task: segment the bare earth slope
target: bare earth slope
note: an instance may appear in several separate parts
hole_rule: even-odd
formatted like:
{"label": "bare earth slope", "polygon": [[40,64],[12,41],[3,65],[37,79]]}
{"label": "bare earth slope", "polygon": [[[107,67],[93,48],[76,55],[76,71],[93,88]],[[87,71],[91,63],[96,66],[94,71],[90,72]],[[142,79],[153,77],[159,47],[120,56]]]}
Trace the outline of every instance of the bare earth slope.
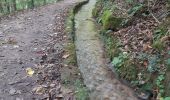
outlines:
{"label": "bare earth slope", "polygon": [[[68,12],[69,8],[75,4],[79,0],[65,0],[59,2],[55,4],[47,5],[43,7],[40,7],[32,11],[26,11],[15,16],[6,19],[6,18],[2,19],[0,23],[0,100],[22,100],[43,99],[48,98],[53,99],[57,97],[60,93],[60,74],[58,70],[62,65],[62,56],[64,51],[63,46],[66,41],[66,37],[64,33],[64,20]],[[33,68],[34,72],[33,76],[28,76],[26,72],[26,68]]]}

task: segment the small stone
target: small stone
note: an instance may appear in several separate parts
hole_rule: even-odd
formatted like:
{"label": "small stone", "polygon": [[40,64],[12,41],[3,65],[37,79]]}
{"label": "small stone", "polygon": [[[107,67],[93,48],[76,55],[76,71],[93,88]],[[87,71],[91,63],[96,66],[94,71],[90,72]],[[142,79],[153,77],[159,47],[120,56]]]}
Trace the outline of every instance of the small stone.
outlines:
{"label": "small stone", "polygon": [[7,48],[9,46],[5,45],[4,44],[3,48]]}
{"label": "small stone", "polygon": [[55,87],[55,84],[50,84],[50,87]]}
{"label": "small stone", "polygon": [[25,99],[21,98],[17,97],[16,100],[23,100]]}
{"label": "small stone", "polygon": [[150,91],[144,91],[146,92],[142,92],[138,94],[138,97],[143,100],[149,100],[153,97],[153,93]]}
{"label": "small stone", "polygon": [[112,30],[108,30],[106,33],[106,34],[110,34],[114,32]]}
{"label": "small stone", "polygon": [[18,45],[14,45],[13,48],[19,48],[19,46]]}
{"label": "small stone", "polygon": [[13,88],[12,87],[9,91],[9,94],[12,95],[16,94],[17,91]]}
{"label": "small stone", "polygon": [[31,18],[28,18],[28,20],[31,20]]}
{"label": "small stone", "polygon": [[58,33],[53,33],[53,35],[58,35]]}
{"label": "small stone", "polygon": [[64,95],[60,94],[55,97],[58,99],[62,99],[64,97],[62,96]]}

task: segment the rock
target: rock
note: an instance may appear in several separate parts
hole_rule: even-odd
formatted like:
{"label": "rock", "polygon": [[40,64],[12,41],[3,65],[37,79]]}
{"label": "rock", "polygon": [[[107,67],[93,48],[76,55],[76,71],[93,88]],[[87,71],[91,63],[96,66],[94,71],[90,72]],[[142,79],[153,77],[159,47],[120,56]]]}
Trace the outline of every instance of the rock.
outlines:
{"label": "rock", "polygon": [[9,94],[12,95],[16,94],[17,90],[16,92],[16,89],[12,88],[9,90]]}
{"label": "rock", "polygon": [[105,34],[110,34],[114,32],[112,30],[108,30],[108,32],[107,30]]}
{"label": "rock", "polygon": [[50,87],[53,87],[51,88],[55,87],[55,84],[50,84]]}
{"label": "rock", "polygon": [[23,100],[25,99],[21,98],[17,97],[16,100]]}
{"label": "rock", "polygon": [[144,100],[149,100],[153,97],[153,93],[151,91],[147,90],[148,91],[140,92],[137,94],[139,99]]}
{"label": "rock", "polygon": [[18,45],[14,45],[13,48],[19,48],[19,46]]}

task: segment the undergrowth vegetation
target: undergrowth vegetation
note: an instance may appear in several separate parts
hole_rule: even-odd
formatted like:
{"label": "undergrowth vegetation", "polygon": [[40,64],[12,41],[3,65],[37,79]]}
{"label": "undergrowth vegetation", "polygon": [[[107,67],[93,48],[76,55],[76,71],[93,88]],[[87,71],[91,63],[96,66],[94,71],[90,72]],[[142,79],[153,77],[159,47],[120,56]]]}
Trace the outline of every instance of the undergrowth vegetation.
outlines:
{"label": "undergrowth vegetation", "polygon": [[0,16],[6,14],[7,14],[20,10],[32,8],[39,6],[45,5],[50,3],[54,3],[60,0],[0,0]]}
{"label": "undergrowth vegetation", "polygon": [[[114,69],[120,78],[125,80],[133,87],[135,91],[148,95],[147,100],[153,99],[164,100],[170,100],[170,77],[169,79],[170,71],[170,22],[169,5],[170,5],[169,1],[164,0],[158,1],[160,0],[144,0],[138,1],[140,0],[98,0],[94,9],[93,10],[93,16],[98,24],[100,24],[102,28],[101,32],[105,45],[106,53],[108,57],[109,57]],[[142,99],[144,98],[140,95],[137,96]]]}

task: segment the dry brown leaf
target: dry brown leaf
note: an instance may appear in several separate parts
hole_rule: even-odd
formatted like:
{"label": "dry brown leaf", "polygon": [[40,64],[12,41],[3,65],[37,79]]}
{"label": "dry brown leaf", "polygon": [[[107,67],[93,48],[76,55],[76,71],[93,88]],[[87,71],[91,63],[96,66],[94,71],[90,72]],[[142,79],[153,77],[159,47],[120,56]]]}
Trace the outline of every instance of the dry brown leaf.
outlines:
{"label": "dry brown leaf", "polygon": [[146,61],[144,61],[143,64],[146,68],[148,66],[148,62]]}
{"label": "dry brown leaf", "polygon": [[71,55],[69,54],[65,54],[65,56],[64,54],[62,58],[66,59],[67,58]]}
{"label": "dry brown leaf", "polygon": [[37,94],[43,94],[45,90],[42,86],[38,86],[38,87],[33,88],[33,92],[35,92]]}
{"label": "dry brown leaf", "polygon": [[143,44],[143,50],[146,51],[152,48],[149,44]]}

